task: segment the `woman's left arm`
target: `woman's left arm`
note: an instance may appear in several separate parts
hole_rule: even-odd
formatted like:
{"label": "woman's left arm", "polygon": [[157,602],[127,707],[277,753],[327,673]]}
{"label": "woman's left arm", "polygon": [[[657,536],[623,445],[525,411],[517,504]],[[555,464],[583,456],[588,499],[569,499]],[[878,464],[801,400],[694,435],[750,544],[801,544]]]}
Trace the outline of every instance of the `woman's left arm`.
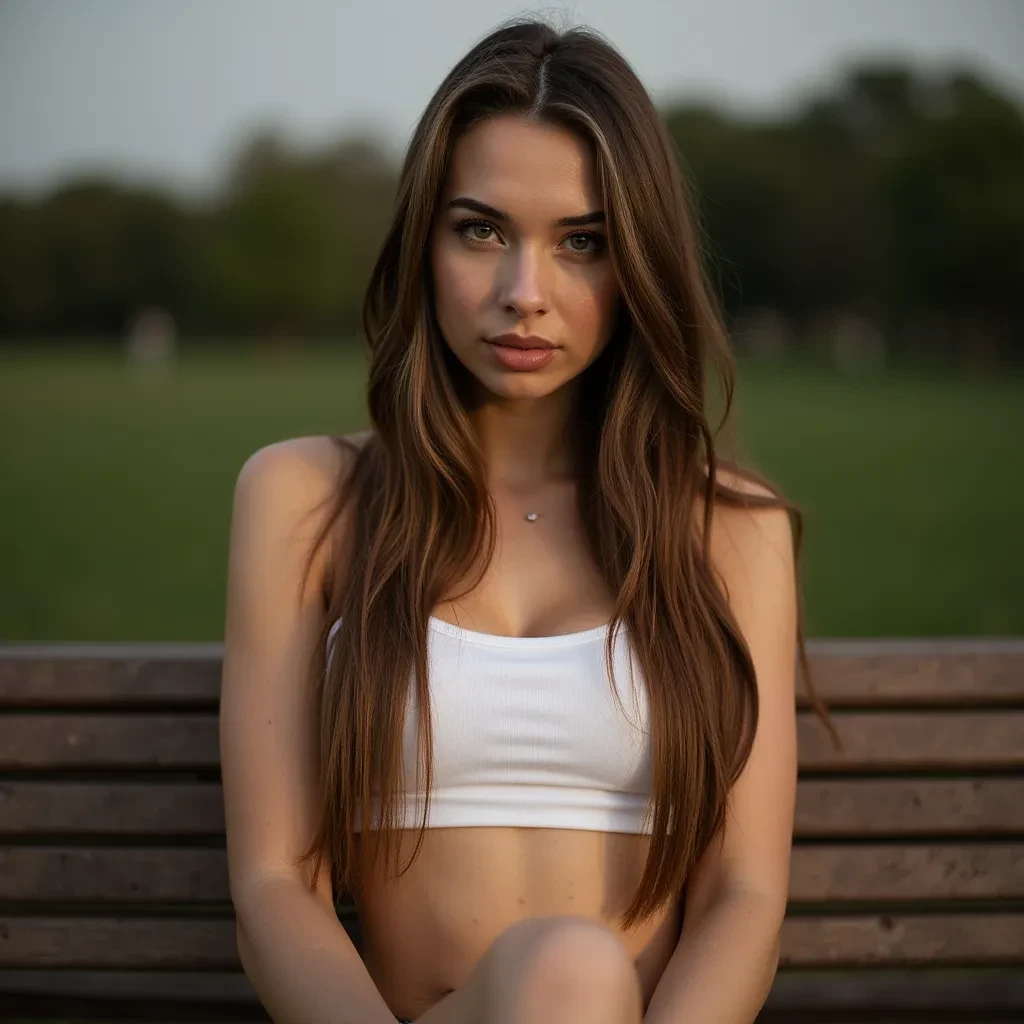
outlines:
{"label": "woman's left arm", "polygon": [[726,588],[731,608],[749,647],[756,671],[759,700],[759,718],[750,756],[730,794],[726,824],[687,881],[684,922],[678,944],[655,991],[645,1016],[645,1024],[752,1024],[769,992],[778,966],[780,934],[787,903],[796,788],[797,756],[795,701],[797,597],[792,534],[788,514],[782,509],[746,510],[716,506],[711,544],[712,562]]}

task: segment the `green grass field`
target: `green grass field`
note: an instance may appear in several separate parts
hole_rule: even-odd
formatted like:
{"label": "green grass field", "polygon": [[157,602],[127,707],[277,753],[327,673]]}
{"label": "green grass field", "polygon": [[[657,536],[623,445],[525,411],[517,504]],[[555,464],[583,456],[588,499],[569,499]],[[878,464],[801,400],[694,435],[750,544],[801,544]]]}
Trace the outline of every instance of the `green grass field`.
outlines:
{"label": "green grass field", "polygon": [[[64,352],[20,350],[0,355],[0,640],[218,640],[222,636],[225,564],[234,477],[249,452],[276,439],[309,433],[347,432],[365,425],[361,357],[312,351],[272,356],[253,351],[186,351],[175,370],[163,375],[140,372],[103,350]],[[900,375],[848,378],[811,367],[740,367],[738,408],[741,439],[755,464],[779,483],[808,514],[804,574],[810,636],[1024,635],[1024,379]]]}

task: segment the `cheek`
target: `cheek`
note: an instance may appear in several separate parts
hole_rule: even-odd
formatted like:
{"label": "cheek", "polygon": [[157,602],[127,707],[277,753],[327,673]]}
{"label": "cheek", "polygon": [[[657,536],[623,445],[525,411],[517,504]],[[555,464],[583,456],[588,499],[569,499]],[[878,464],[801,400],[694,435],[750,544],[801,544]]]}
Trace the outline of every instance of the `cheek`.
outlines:
{"label": "cheek", "polygon": [[439,240],[432,245],[432,266],[437,313],[443,328],[456,327],[458,318],[474,313],[481,308],[487,295],[488,283],[480,265],[480,261],[467,260],[444,240]]}
{"label": "cheek", "polygon": [[567,317],[578,330],[584,331],[597,341],[602,341],[612,328],[618,290],[612,269],[608,267],[575,282],[573,287],[566,295],[563,307]]}

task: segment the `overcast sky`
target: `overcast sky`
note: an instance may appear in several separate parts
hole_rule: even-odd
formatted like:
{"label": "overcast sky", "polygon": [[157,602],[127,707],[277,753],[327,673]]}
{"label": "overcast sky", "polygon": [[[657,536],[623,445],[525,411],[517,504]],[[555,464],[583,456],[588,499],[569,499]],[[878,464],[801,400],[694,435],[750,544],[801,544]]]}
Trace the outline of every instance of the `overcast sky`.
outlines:
{"label": "overcast sky", "polygon": [[768,111],[785,107],[860,55],[901,55],[933,68],[951,60],[966,61],[1024,100],[1024,0],[567,0],[531,6],[500,0],[0,0],[0,188],[39,189],[80,170],[109,170],[126,179],[161,181],[187,191],[212,185],[236,143],[257,125],[280,125],[299,143],[330,139],[352,126],[369,127],[399,150],[443,73],[502,17],[535,10],[599,28],[625,54],[659,102],[673,95],[704,95],[740,109]]}

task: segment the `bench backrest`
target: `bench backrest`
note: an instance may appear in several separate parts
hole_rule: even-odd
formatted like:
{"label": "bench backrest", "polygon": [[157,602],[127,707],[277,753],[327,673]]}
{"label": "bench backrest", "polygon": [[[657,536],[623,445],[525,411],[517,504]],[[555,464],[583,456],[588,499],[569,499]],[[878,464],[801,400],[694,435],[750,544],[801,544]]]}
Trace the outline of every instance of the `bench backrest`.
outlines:
{"label": "bench backrest", "polygon": [[[798,711],[800,766],[790,908],[783,934],[783,966],[768,1007],[787,1014],[806,1007],[811,1020],[828,1001],[851,1007],[973,1006],[1024,1010],[1024,641],[812,641],[809,646],[815,676],[846,748],[840,754],[803,700]],[[27,1012],[80,1012],[85,1000],[112,1018],[156,1001],[173,1001],[209,1019],[248,1007],[254,1020],[264,1016],[239,967],[226,869],[218,753],[219,645],[0,645],[0,999]],[[340,916],[355,935],[352,908],[343,903]],[[944,969],[927,976],[914,969],[925,967]]]}

